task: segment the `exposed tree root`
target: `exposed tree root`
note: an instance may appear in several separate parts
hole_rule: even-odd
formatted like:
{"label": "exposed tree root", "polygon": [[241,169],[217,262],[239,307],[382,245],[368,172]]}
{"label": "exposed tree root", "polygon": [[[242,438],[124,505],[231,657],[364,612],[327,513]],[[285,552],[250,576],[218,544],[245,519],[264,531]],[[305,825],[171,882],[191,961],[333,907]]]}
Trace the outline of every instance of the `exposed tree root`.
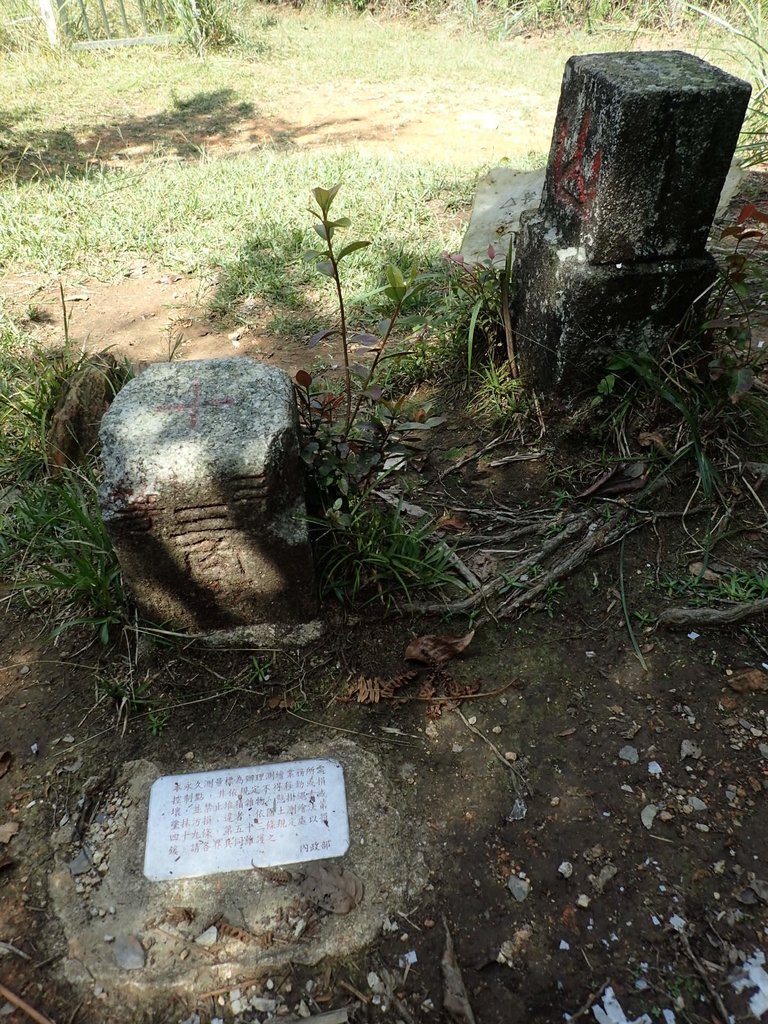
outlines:
{"label": "exposed tree root", "polygon": [[672,607],[661,612],[658,620],[660,624],[674,627],[705,626],[719,626],[742,621],[768,611],[768,598],[763,598],[755,601],[736,604],[723,609],[719,609],[695,607]]}

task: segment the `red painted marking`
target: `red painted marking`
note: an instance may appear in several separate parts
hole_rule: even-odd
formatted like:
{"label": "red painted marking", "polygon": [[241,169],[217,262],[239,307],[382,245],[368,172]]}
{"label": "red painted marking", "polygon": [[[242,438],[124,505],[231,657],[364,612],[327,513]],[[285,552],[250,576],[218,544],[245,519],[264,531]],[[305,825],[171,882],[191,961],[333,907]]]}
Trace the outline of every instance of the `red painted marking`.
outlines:
{"label": "red painted marking", "polygon": [[569,160],[565,157],[570,129],[570,122],[564,119],[559,129],[553,171],[553,185],[556,197],[564,205],[576,210],[583,220],[588,216],[597,193],[602,161],[602,149],[596,150],[586,175],[584,165],[584,154],[592,116],[592,112],[587,109],[584,113],[573,153]]}
{"label": "red painted marking", "polygon": [[190,412],[190,427],[196,427],[198,423],[200,411],[203,406],[211,407],[229,405],[234,404],[234,400],[230,398],[203,401],[201,397],[202,386],[200,381],[193,381],[191,386],[192,392],[192,402],[187,404],[183,403],[164,405],[155,407],[155,411],[164,412],[164,411],[185,412]]}

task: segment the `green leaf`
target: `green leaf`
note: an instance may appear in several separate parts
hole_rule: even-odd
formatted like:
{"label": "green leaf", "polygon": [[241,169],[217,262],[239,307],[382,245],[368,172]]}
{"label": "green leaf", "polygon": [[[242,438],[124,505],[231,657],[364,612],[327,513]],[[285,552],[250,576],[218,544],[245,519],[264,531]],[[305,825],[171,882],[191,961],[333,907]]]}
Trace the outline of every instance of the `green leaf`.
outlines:
{"label": "green leaf", "polygon": [[328,242],[333,235],[333,228],[327,228],[324,222],[313,224],[313,228],[323,241]]}
{"label": "green leaf", "polygon": [[328,211],[333,201],[341,186],[340,182],[329,189],[325,189],[321,187],[317,187],[312,190],[312,194],[323,214],[327,216]]}
{"label": "green leaf", "polygon": [[351,220],[347,217],[341,217],[334,221],[330,222],[330,226],[336,228],[347,228],[351,226]]}
{"label": "green leaf", "polygon": [[388,265],[386,268],[386,276],[390,286],[393,290],[405,292],[405,282],[402,273],[398,267],[394,265]]}
{"label": "green leaf", "polygon": [[732,376],[730,381],[729,392],[731,400],[734,404],[738,402],[742,396],[750,390],[754,384],[755,378],[754,372],[750,366],[743,366],[736,371]]}
{"label": "green leaf", "polygon": [[321,261],[316,264],[316,270],[320,273],[328,277],[333,278],[334,274],[333,264],[328,261]]}
{"label": "green leaf", "polygon": [[337,255],[337,261],[340,260],[354,252],[367,247],[371,244],[369,241],[356,241],[346,245],[341,249]]}

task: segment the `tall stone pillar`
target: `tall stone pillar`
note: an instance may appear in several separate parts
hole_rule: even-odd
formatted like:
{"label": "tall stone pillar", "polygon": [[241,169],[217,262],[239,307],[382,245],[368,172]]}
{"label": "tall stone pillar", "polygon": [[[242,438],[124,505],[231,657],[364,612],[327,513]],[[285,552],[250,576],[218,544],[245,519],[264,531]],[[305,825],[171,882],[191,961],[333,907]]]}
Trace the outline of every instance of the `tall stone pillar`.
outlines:
{"label": "tall stone pillar", "polygon": [[685,318],[694,329],[717,273],[705,246],[751,92],[749,84],[689,54],[673,51],[601,54],[572,57],[566,65],[540,209],[523,215],[514,268],[513,326],[517,353],[525,376],[543,393],[565,395],[600,378],[610,350],[657,350]]}

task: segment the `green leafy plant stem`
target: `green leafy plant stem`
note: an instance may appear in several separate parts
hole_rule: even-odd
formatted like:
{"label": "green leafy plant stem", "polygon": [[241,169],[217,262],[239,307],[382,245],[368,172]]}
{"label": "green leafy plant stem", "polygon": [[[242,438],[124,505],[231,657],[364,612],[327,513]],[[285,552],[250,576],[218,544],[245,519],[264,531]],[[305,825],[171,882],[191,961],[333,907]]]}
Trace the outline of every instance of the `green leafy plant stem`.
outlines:
{"label": "green leafy plant stem", "polygon": [[644,671],[648,672],[648,665],[639,646],[636,634],[632,624],[631,617],[629,612],[626,594],[624,574],[624,558],[625,538],[622,538],[619,553],[619,587],[622,611],[629,636],[635,653]]}

